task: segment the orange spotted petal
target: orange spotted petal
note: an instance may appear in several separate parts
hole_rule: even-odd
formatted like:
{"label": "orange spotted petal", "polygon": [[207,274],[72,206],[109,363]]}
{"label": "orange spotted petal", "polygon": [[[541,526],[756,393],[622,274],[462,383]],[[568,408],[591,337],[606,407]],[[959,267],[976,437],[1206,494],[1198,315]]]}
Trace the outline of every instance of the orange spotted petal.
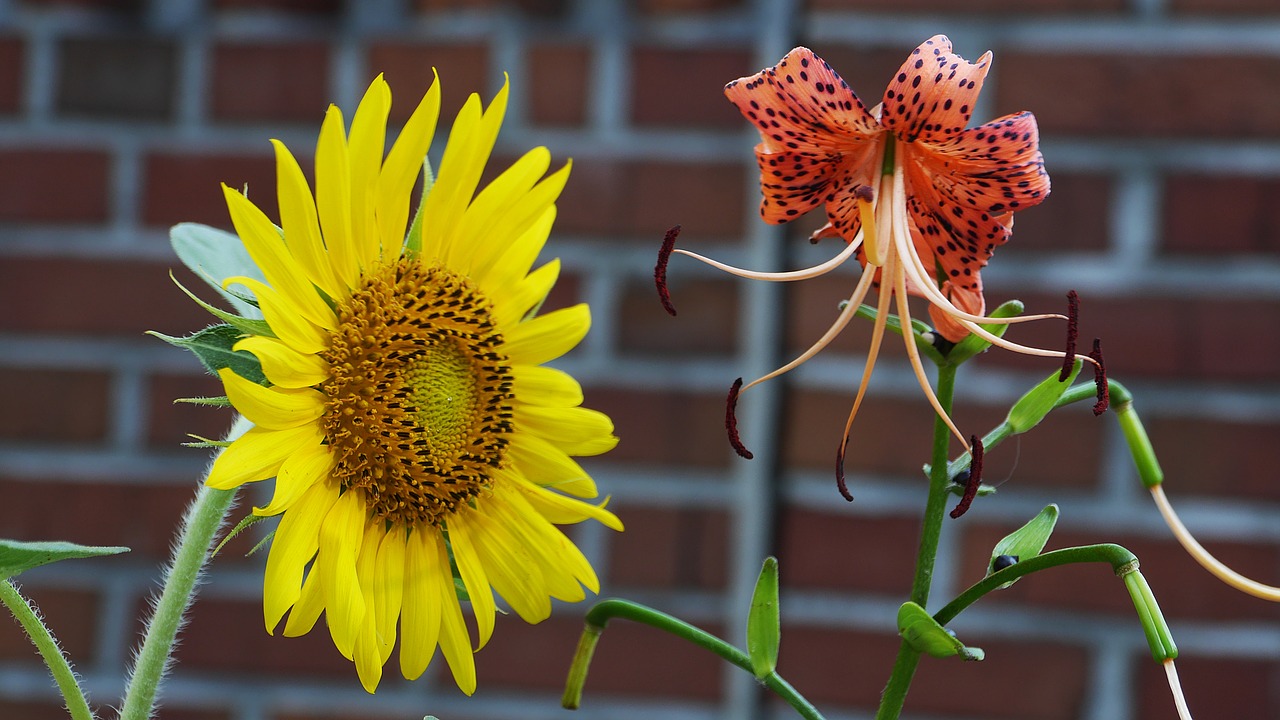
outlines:
{"label": "orange spotted petal", "polygon": [[[941,292],[957,307],[965,312],[977,315],[985,315],[985,302],[980,283],[977,291],[960,288],[950,281],[945,281],[940,288]],[[938,333],[951,342],[958,342],[966,337],[970,331],[939,306],[930,303],[928,309],[930,317]]]}
{"label": "orange spotted petal", "polygon": [[763,219],[772,225],[788,222],[824,203],[835,232],[851,242],[860,225],[855,193],[859,186],[873,183],[877,145],[869,143],[855,148],[848,154],[822,154],[788,151],[770,153],[761,151],[759,145],[756,153],[761,172],[762,199],[759,211]]}
{"label": "orange spotted petal", "polygon": [[963,289],[980,292],[981,288],[978,273],[990,258],[995,247],[1008,239],[1012,218],[1008,213],[995,215],[957,203],[936,189],[925,172],[917,164],[909,163],[904,166],[908,197],[907,209],[912,229],[912,239],[925,268],[933,272],[935,268],[941,268],[941,276],[936,278],[939,284],[949,279]]}
{"label": "orange spotted petal", "polygon": [[919,140],[938,142],[960,133],[969,122],[976,100],[990,66],[991,52],[985,54],[974,64],[953,53],[951,41],[945,35],[936,35],[917,47],[903,64],[885,92],[880,124],[892,131],[901,139],[908,142]]}
{"label": "orange spotted petal", "polygon": [[762,136],[761,152],[792,150],[815,153],[844,153],[859,145],[872,142],[881,132],[878,122],[840,76],[824,61],[807,48],[796,47],[775,66],[729,83],[725,88],[725,94],[760,131]]}
{"label": "orange spotted petal", "polygon": [[917,143],[917,161],[929,168],[935,187],[959,204],[984,210],[993,214],[1015,211],[1038,204],[1049,194],[1050,184],[1039,148],[1038,126],[1032,113],[1024,112],[1003,117],[978,127],[970,129],[939,143]]}

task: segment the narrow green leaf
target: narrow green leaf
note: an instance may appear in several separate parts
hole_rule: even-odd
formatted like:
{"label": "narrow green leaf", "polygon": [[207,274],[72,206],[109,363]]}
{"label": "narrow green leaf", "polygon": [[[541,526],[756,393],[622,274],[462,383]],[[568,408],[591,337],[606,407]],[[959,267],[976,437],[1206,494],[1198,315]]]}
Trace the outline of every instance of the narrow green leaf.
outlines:
{"label": "narrow green leaf", "polygon": [[177,398],[173,400],[174,404],[188,404],[211,407],[231,407],[230,399],[225,396],[218,396],[216,397],[207,397]]}
{"label": "narrow green leaf", "polygon": [[182,223],[173,227],[170,232],[171,244],[180,260],[199,277],[221,294],[243,317],[260,318],[261,314],[257,307],[223,288],[222,283],[227,277],[244,276],[266,282],[264,275],[248,253],[239,237],[231,233],[197,223]]}
{"label": "narrow green leaf", "polygon": [[[250,514],[240,520],[223,538],[214,549],[211,554],[211,557],[216,556],[226,544],[246,529],[251,526],[266,519],[267,517]],[[256,547],[248,554],[253,554]]]}
{"label": "narrow green leaf", "polygon": [[271,337],[277,337],[265,320],[242,317],[222,310],[205,302],[184,286],[170,273],[171,280],[191,299],[202,308],[227,324],[236,328],[246,335],[259,335]]}
{"label": "narrow green leaf", "polygon": [[424,158],[423,165],[423,187],[419,203],[409,228],[405,243],[404,254],[408,257],[415,257],[421,252],[423,235],[422,220],[423,209],[428,195],[434,185],[435,177],[429,159]]}
{"label": "narrow green leaf", "polygon": [[215,374],[223,368],[228,368],[243,378],[264,385],[268,384],[257,357],[246,351],[236,351],[232,349],[236,342],[243,337],[239,330],[229,325],[215,325],[183,338],[175,338],[152,330],[147,333],[178,347],[191,351],[211,373]]}
{"label": "narrow green leaf", "polygon": [[907,602],[900,607],[897,619],[899,633],[915,650],[933,657],[942,658],[958,656],[965,660],[978,661],[984,659],[984,652],[979,648],[965,646],[959,639],[930,616],[924,608],[913,602]]}
{"label": "narrow green leaf", "polygon": [[113,546],[86,546],[63,541],[31,542],[4,539],[0,539],[0,580],[6,579],[32,568],[66,559],[95,557],[118,554],[131,551],[127,547]]}
{"label": "narrow green leaf", "polygon": [[1038,425],[1048,413],[1055,408],[1056,404],[1078,375],[1082,366],[1082,361],[1077,358],[1069,375],[1065,380],[1059,381],[1060,371],[1056,370],[1048,377],[1022,396],[1012,407],[1006,419],[1015,434],[1023,433]]}
{"label": "narrow green leaf", "polygon": [[[960,364],[989,348],[992,343],[972,333],[955,345],[947,357],[948,361],[954,364]],[[998,318],[1005,318],[1018,316],[1023,312],[1024,306],[1020,300],[1011,300],[1002,304],[989,313],[987,317]],[[981,327],[998,337],[1003,337],[1009,326],[1008,324],[986,324],[980,323]]]}
{"label": "narrow green leaf", "polygon": [[[995,568],[997,558],[1006,557],[1002,563],[1009,562],[1008,558],[1012,558],[1014,562],[1025,561],[1041,553],[1053,531],[1060,512],[1056,504],[1050,504],[1023,526],[999,541],[992,551],[987,573],[989,576],[1001,568]],[[1001,589],[1010,587],[1016,580],[1000,585]]]}
{"label": "narrow green leaf", "polygon": [[775,557],[767,557],[764,562],[754,590],[747,622],[747,649],[754,675],[759,679],[764,679],[776,669],[780,643],[780,624],[778,563]]}

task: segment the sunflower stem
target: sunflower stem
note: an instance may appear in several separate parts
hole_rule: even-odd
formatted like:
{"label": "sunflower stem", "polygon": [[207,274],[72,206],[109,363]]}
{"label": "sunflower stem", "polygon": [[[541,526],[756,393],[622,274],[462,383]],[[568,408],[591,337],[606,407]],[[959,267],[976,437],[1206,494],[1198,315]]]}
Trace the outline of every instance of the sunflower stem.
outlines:
{"label": "sunflower stem", "polygon": [[[924,515],[910,600],[923,607],[927,607],[946,503],[949,497],[950,476],[948,472],[948,462],[951,433],[946,421],[939,414],[935,418],[928,497]],[[892,720],[899,717],[921,654],[904,640],[901,645],[876,714],[876,720]],[[950,362],[939,363],[936,396],[945,413],[951,412],[958,365]]]}
{"label": "sunflower stem", "polygon": [[[152,716],[159,686],[169,665],[177,634],[183,623],[185,613],[194,598],[195,589],[204,565],[209,557],[214,538],[233,504],[237,492],[211,489],[202,482],[183,519],[161,593],[147,626],[143,642],[137,653],[119,717],[123,720],[146,720]],[[227,436],[228,441],[237,438],[253,425],[239,415]]]}
{"label": "sunflower stem", "polygon": [[93,714],[79,685],[69,661],[31,603],[25,598],[9,580],[0,581],[0,601],[7,607],[29,637],[48,667],[64,699],[71,718],[75,720],[93,720]]}
{"label": "sunflower stem", "polygon": [[[747,653],[717,637],[668,614],[628,600],[611,598],[596,603],[586,614],[584,631],[570,669],[562,704],[569,709],[576,709],[580,702],[589,664],[600,636],[611,619],[617,616],[662,630],[710,651],[747,672],[754,674],[752,662]],[[818,710],[774,670],[760,679],[761,683],[789,704],[805,720],[824,720]]]}

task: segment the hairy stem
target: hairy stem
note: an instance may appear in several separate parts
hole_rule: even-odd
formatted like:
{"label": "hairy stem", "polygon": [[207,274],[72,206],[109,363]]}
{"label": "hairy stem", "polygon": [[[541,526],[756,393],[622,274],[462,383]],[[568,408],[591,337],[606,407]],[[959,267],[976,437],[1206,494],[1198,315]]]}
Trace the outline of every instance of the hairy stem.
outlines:
{"label": "hairy stem", "polygon": [[27,634],[47,665],[66,703],[67,708],[73,720],[93,720],[93,716],[69,662],[49,630],[44,624],[33,606],[26,600],[9,580],[0,581],[0,601],[8,608]]}

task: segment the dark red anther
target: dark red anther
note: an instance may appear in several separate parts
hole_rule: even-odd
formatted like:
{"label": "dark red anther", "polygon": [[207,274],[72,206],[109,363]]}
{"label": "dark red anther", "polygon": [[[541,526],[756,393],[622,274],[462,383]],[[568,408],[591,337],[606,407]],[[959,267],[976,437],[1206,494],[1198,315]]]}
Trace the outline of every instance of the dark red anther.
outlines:
{"label": "dark red anther", "polygon": [[1077,292],[1073,289],[1067,293],[1068,307],[1068,315],[1067,340],[1063,366],[1059,378],[1059,382],[1065,382],[1070,375],[1076,358],[1076,350],[1078,335],[1079,302]]}
{"label": "dark red anther", "polygon": [[968,479],[961,500],[950,513],[951,519],[957,519],[966,513],[976,496],[981,480],[981,476],[984,450],[981,440],[975,436],[971,436],[970,440],[971,448],[971,460]]}
{"label": "dark red anther", "polygon": [[854,189],[854,194],[855,198],[863,201],[870,202],[874,200],[875,192],[871,186],[863,184]]}
{"label": "dark red anther", "polygon": [[836,477],[838,490],[842,497],[847,501],[852,502],[854,499],[847,487],[844,471],[844,462],[847,449],[848,439],[841,442],[837,455],[836,468]]}
{"label": "dark red anther", "polygon": [[1089,355],[1095,362],[1094,374],[1097,391],[1097,401],[1093,407],[1093,413],[1097,416],[1105,412],[1109,406],[1109,388],[1101,346],[1100,338],[1094,338],[1093,347]]}
{"label": "dark red anther", "polygon": [[655,285],[663,308],[672,316],[676,316],[677,312],[671,301],[666,278],[667,268],[671,255],[674,249],[676,240],[681,230],[681,225],[675,225],[666,232],[658,256],[654,271]]}
{"label": "dark red anther", "polygon": [[733,383],[728,393],[725,421],[729,442],[738,455],[746,459],[753,459],[753,455],[743,444],[738,433],[736,415],[736,407],[738,396],[743,384],[742,378],[738,378]]}

